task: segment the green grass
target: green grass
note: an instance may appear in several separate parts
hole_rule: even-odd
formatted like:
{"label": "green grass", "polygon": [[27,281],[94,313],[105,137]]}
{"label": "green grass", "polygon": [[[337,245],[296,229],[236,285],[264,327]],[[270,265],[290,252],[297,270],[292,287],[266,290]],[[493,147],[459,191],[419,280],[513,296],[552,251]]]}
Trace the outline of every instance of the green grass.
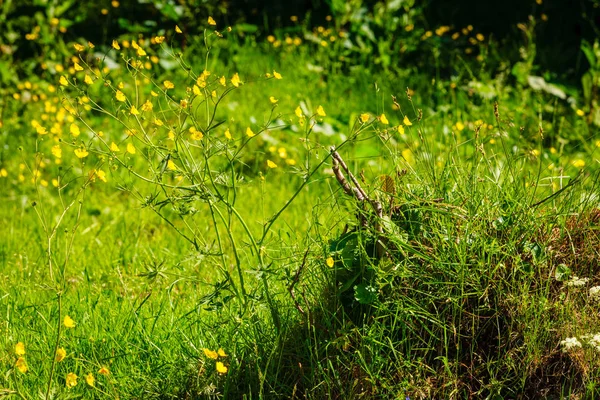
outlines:
{"label": "green grass", "polygon": [[[84,166],[70,154],[81,142],[63,132],[63,172],[72,181],[60,197],[52,186],[32,185],[29,169],[45,159],[44,180],[61,173],[51,157],[51,134],[40,138],[29,126],[31,118],[40,119],[40,103],[7,105],[16,112],[4,120],[2,162],[9,175],[0,179],[0,245],[2,328],[1,387],[19,397],[148,398],[480,398],[598,397],[599,357],[581,336],[599,333],[598,304],[588,290],[599,285],[600,235],[597,129],[555,99],[509,82],[497,82],[497,97],[488,100],[469,91],[469,77],[453,89],[448,81],[433,86],[427,71],[414,76],[366,69],[310,71],[307,65],[328,52],[313,53],[303,48],[278,60],[275,51],[261,44],[228,43],[209,60],[209,70],[219,76],[239,72],[246,84],[228,94],[215,115],[224,125],[206,133],[203,151],[194,146],[171,153],[178,167],[199,166],[190,176],[197,180],[192,199],[182,197],[189,192],[159,186],[175,183],[175,173],[155,182],[139,181],[130,171],[151,176],[161,168],[164,141],[142,147],[121,166],[90,137],[85,146],[93,152]],[[382,203],[382,214],[345,193],[331,172],[330,146],[334,144],[370,198]],[[222,136],[226,125],[239,140],[248,125],[256,132],[271,118],[274,127],[257,135],[237,157]],[[113,141],[124,133],[121,123],[97,112],[82,113],[82,118]],[[321,104],[328,114],[312,133],[301,126],[293,111],[302,101],[310,113]],[[88,95],[112,112],[115,97],[99,84]],[[220,374],[204,349],[224,349],[227,373]],[[186,54],[196,74],[203,70],[201,47],[191,47]],[[181,98],[185,74],[182,70],[157,76],[156,80],[173,79]],[[106,169],[108,182],[85,183],[91,167]],[[25,343],[26,374],[16,368],[15,344]],[[565,351],[559,342],[568,337],[578,337],[584,346]],[[80,376],[78,385],[68,390],[64,378],[71,372]],[[122,69],[113,73],[113,85],[134,75]],[[413,123],[402,136],[396,128],[406,114]],[[285,79],[264,81],[259,76],[276,69]],[[67,358],[53,364],[55,348],[66,348]],[[589,279],[583,287],[568,286],[575,276]],[[297,165],[287,165],[278,148],[282,146]],[[62,325],[65,314],[75,319],[72,330]],[[139,97],[157,88],[141,83]],[[48,259],[48,233],[57,224]],[[186,116],[204,121],[203,108]],[[361,113],[372,115],[369,124],[357,122]],[[83,379],[91,372],[96,379],[93,389]],[[385,112],[389,126],[372,119]],[[81,94],[69,89],[64,94],[74,101]],[[272,170],[264,165],[271,158],[280,166]],[[406,86],[416,90],[411,99],[405,94]],[[394,107],[390,95],[396,95],[400,110]],[[108,367],[110,375],[98,374],[100,367]],[[273,109],[268,97],[280,100]],[[71,200],[74,205],[58,220]],[[202,161],[213,150],[216,157]]]}

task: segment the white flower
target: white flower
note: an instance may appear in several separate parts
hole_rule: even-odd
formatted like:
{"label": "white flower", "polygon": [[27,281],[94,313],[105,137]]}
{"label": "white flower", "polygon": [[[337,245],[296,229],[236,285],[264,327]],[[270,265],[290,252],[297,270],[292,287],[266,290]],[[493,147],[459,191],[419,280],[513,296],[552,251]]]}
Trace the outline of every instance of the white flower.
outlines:
{"label": "white flower", "polygon": [[587,335],[587,340],[589,344],[590,345],[595,348],[599,353],[600,351],[600,333],[597,333],[592,336],[593,335]]}
{"label": "white flower", "polygon": [[559,343],[563,346],[563,351],[566,352],[575,347],[582,347],[581,342],[575,337],[570,337],[572,338],[567,338],[563,340]]}
{"label": "white flower", "polygon": [[580,278],[576,276],[574,276],[567,282],[567,286],[572,287],[578,287],[585,286],[585,285],[589,280],[589,278]]}
{"label": "white flower", "polygon": [[589,289],[589,295],[590,299],[598,301],[600,301],[600,286],[595,286]]}

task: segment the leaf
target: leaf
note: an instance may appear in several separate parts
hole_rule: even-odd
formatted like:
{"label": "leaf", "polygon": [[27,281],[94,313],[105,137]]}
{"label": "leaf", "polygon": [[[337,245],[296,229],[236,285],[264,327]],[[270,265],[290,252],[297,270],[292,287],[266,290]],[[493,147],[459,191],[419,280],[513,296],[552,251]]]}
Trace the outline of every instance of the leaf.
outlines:
{"label": "leaf", "polygon": [[566,265],[564,264],[559,264],[556,269],[555,274],[555,279],[558,281],[564,281],[568,280],[572,273],[571,269]]}
{"label": "leaf", "polygon": [[356,300],[361,304],[365,305],[374,303],[377,299],[377,289],[370,285],[364,284],[366,283],[361,283],[361,284],[354,286],[354,295]]}
{"label": "leaf", "polygon": [[381,190],[392,195],[396,193],[395,183],[393,179],[388,175],[383,175],[379,177],[382,182],[382,186]]}

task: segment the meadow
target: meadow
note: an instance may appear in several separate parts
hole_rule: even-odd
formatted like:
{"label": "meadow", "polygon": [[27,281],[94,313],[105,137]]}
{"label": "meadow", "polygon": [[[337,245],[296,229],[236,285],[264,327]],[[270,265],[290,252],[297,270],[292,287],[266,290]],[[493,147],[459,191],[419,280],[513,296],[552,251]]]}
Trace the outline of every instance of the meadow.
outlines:
{"label": "meadow", "polygon": [[[531,1],[528,17],[511,27],[511,34],[503,38],[478,27],[476,20],[464,25],[428,22],[426,7],[412,1],[328,2],[298,15],[266,15],[262,24],[225,3],[156,1],[148,2],[111,1],[97,5],[47,1],[0,4],[0,325],[0,397],[30,399],[104,398],[119,399],[275,398],[336,399],[464,399],[600,399],[600,40],[583,39],[564,70],[549,70],[541,34],[554,20],[542,0]],[[598,1],[583,2],[598,11]]]}

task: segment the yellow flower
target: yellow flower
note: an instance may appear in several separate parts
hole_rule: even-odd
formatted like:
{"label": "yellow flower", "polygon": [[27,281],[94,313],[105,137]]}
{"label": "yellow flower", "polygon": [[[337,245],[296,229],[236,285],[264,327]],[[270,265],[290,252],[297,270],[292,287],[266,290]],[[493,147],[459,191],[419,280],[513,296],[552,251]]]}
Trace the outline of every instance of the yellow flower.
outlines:
{"label": "yellow flower", "polygon": [[107,182],[106,173],[102,170],[99,170],[95,171],[95,176],[102,181],[106,183]]}
{"label": "yellow flower", "polygon": [[279,167],[277,165],[277,164],[270,160],[267,160],[267,166],[272,169]]}
{"label": "yellow flower", "polygon": [[232,136],[229,130],[230,129],[226,129],[225,133],[224,131],[224,135],[228,140],[232,140]]}
{"label": "yellow flower", "polygon": [[154,39],[155,43],[160,44],[162,44],[164,42],[165,38],[164,36],[156,36]]}
{"label": "yellow flower", "polygon": [[120,150],[117,144],[113,142],[112,142],[110,146],[110,150],[113,152],[119,152]]}
{"label": "yellow flower", "polygon": [[21,373],[25,373],[28,371],[28,367],[24,357],[19,357],[16,362],[15,365],[17,368]]}
{"label": "yellow flower", "polygon": [[194,95],[198,96],[202,93],[201,92],[200,88],[196,85],[194,85],[192,89],[194,94]]}
{"label": "yellow flower", "polygon": [[385,125],[388,125],[389,123],[388,119],[386,118],[385,114],[381,114],[381,116],[379,118],[380,122]]}
{"label": "yellow flower", "polygon": [[412,123],[406,115],[403,120],[404,125],[407,126],[412,126]]}
{"label": "yellow flower", "polygon": [[63,86],[68,86],[68,82],[67,78],[63,75],[62,75],[59,80],[59,83]]}
{"label": "yellow flower", "polygon": [[208,18],[208,24],[213,26],[216,25],[216,21],[210,16]]}
{"label": "yellow flower", "polygon": [[72,373],[68,373],[66,376],[66,386],[69,390],[70,389],[76,386],[78,377],[76,374]]}
{"label": "yellow flower", "polygon": [[236,73],[232,76],[231,80],[231,84],[232,82],[233,86],[238,87],[242,83],[241,81],[238,73]]}
{"label": "yellow flower", "polygon": [[303,113],[301,107],[299,106],[294,110],[295,114],[298,118],[302,118],[303,117]]}
{"label": "yellow flower", "polygon": [[132,106],[130,110],[130,114],[135,115],[139,115],[139,112],[135,106]]}
{"label": "yellow flower", "polygon": [[141,106],[142,111],[152,111],[153,107],[153,104],[148,100]]}
{"label": "yellow flower", "polygon": [[85,69],[82,67],[76,62],[75,64],[74,62],[74,67],[75,71],[81,71]]}
{"label": "yellow flower", "polygon": [[66,355],[66,351],[65,349],[61,347],[56,350],[56,353],[55,358],[57,362],[60,362],[65,359]]}
{"label": "yellow flower", "polygon": [[136,53],[137,51],[137,55],[140,57],[146,56],[148,54],[140,47],[138,47]]}
{"label": "yellow flower", "polygon": [[576,168],[582,169],[581,168],[585,167],[586,164],[584,160],[580,159],[576,159],[572,161],[572,165]]}
{"label": "yellow flower", "polygon": [[270,95],[269,99],[272,104],[276,104],[278,101],[275,97],[271,96]]}
{"label": "yellow flower", "polygon": [[157,93],[153,91],[152,90],[150,94],[154,97],[158,97],[159,96],[158,93]]}
{"label": "yellow flower", "polygon": [[171,81],[165,80],[163,83],[165,88],[168,90],[169,89],[171,89],[175,87],[173,83]]}
{"label": "yellow flower", "polygon": [[[68,315],[67,314],[64,318],[63,323],[65,327],[70,328],[74,328],[76,324],[75,323],[73,319]],[[83,157],[87,156],[87,150],[86,153]],[[83,158],[81,157],[78,155],[79,158]],[[85,152],[85,149],[84,150]],[[76,151],[77,153],[77,150]]]}
{"label": "yellow flower", "polygon": [[134,145],[132,143],[128,143],[126,149],[127,152],[131,154],[135,154],[136,153],[136,149]]}
{"label": "yellow flower", "polygon": [[93,80],[90,76],[86,74],[84,78],[84,82],[88,85],[89,85],[93,84]]}
{"label": "yellow flower", "polygon": [[103,366],[98,370],[98,374],[107,376],[108,374],[109,376],[110,372],[108,368]]}
{"label": "yellow flower", "polygon": [[[87,157],[89,154],[87,150],[84,148],[82,147],[73,151],[76,156],[77,157],[81,159]],[[65,319],[65,326],[70,327],[68,326],[67,325],[67,318],[74,324],[70,317],[66,316]]]}
{"label": "yellow flower", "polygon": [[400,124],[397,128],[397,131],[402,135],[404,135],[405,131],[404,127],[401,125]]}
{"label": "yellow flower", "polygon": [[182,34],[180,33],[182,33],[182,30],[176,25],[175,24],[175,29],[176,33]]}
{"label": "yellow flower", "polygon": [[83,45],[75,43],[73,46],[77,52],[83,52],[81,51],[85,50],[85,47]]}
{"label": "yellow flower", "polygon": [[190,126],[189,131],[191,134],[191,139],[194,140],[199,140],[203,139],[203,133],[195,128],[196,127],[191,127]]}
{"label": "yellow flower", "polygon": [[273,77],[276,79],[282,79],[282,75],[274,70],[273,71]]}
{"label": "yellow flower", "polygon": [[160,126],[159,127],[164,125],[164,123],[160,120],[156,118],[155,118],[153,122],[156,126]]}
{"label": "yellow flower", "polygon": [[218,373],[223,374],[227,373],[228,369],[223,363],[219,361],[220,362],[216,362],[216,369]]}
{"label": "yellow flower", "polygon": [[18,342],[15,346],[15,353],[18,357],[19,356],[25,355],[25,347],[23,342]]}
{"label": "yellow flower", "polygon": [[255,134],[251,129],[250,127],[247,127],[246,131],[246,135],[251,138],[251,137],[255,136]]}
{"label": "yellow flower", "polygon": [[175,163],[170,159],[167,162],[167,169],[173,171],[177,170],[178,169]]}
{"label": "yellow flower", "polygon": [[577,109],[576,112],[577,115],[581,117],[582,117],[586,114],[585,113],[583,110],[579,109]]}
{"label": "yellow flower", "polygon": [[126,98],[124,94],[119,90],[117,90],[116,93],[115,97],[118,101],[123,102],[127,101],[126,100]]}
{"label": "yellow flower", "polygon": [[92,387],[94,387],[95,379],[92,373],[88,373],[85,377],[85,380],[88,385]]}
{"label": "yellow flower", "polygon": [[332,267],[334,266],[334,259],[332,257],[328,257],[326,260],[326,265],[331,268]]}
{"label": "yellow flower", "polygon": [[317,108],[317,114],[322,117],[325,117],[326,115],[326,114],[323,107],[320,104]]}
{"label": "yellow flower", "polygon": [[227,355],[223,349],[221,348],[219,348],[218,351],[218,355],[221,357],[226,357]]}
{"label": "yellow flower", "polygon": [[223,76],[219,79],[219,83],[223,86],[226,86],[226,78],[227,77]]}
{"label": "yellow flower", "polygon": [[364,113],[360,115],[360,119],[362,123],[365,123],[369,121],[370,117],[371,116],[367,113]]}
{"label": "yellow flower", "polygon": [[80,134],[80,130],[78,126],[76,124],[72,123],[70,126],[70,132],[74,137],[78,137]]}
{"label": "yellow flower", "polygon": [[120,50],[120,47],[117,41],[115,40],[113,40],[112,43],[112,47],[117,50]]}
{"label": "yellow flower", "polygon": [[459,121],[455,124],[455,128],[459,131],[463,131],[465,129],[465,125],[460,121]]}
{"label": "yellow flower", "polygon": [[218,358],[218,353],[207,348],[203,348],[203,351],[206,357],[217,360],[216,359]]}

